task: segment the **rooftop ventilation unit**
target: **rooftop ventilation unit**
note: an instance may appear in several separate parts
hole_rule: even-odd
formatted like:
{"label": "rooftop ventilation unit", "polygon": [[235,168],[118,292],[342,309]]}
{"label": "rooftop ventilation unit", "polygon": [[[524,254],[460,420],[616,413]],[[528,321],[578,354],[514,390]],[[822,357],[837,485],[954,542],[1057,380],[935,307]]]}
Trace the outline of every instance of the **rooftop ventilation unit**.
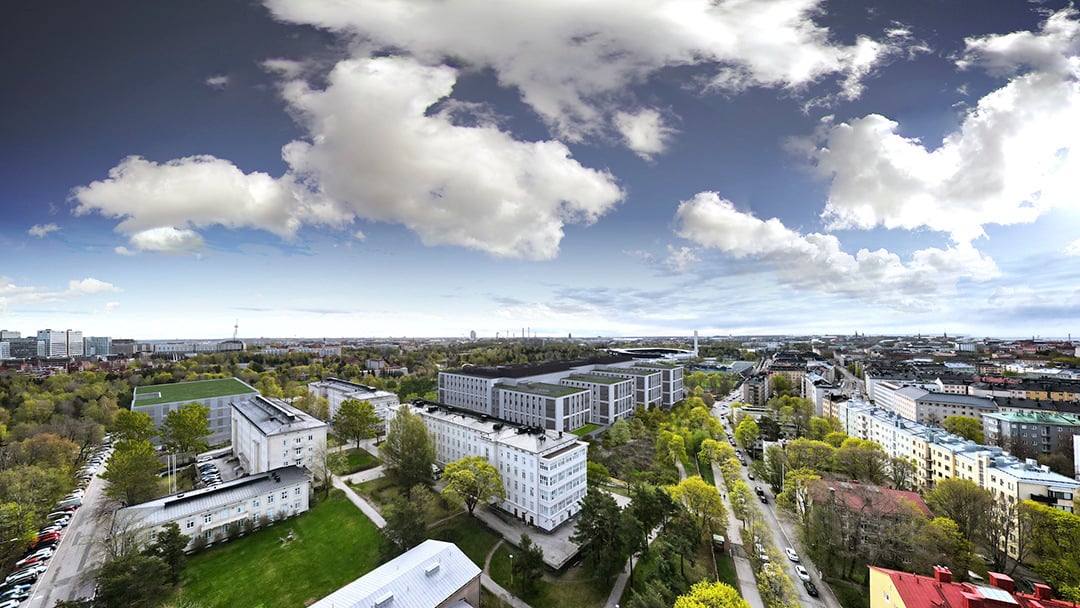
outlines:
{"label": "rooftop ventilation unit", "polygon": [[388,591],[381,595],[376,598],[374,606],[377,608],[382,608],[391,604],[394,598],[393,591]]}
{"label": "rooftop ventilation unit", "polygon": [[425,567],[425,575],[429,577],[432,576],[438,572],[440,568],[439,562],[435,562]]}

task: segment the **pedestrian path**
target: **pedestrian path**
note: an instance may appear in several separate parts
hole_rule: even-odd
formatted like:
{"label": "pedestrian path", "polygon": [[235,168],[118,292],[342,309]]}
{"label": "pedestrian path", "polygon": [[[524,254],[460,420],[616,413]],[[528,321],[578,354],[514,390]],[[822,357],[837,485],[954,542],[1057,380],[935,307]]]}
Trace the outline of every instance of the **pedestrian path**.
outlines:
{"label": "pedestrian path", "polygon": [[[741,540],[741,523],[734,515],[729,501],[725,500],[728,515],[727,536],[727,549],[734,562],[740,593],[745,601],[753,608],[764,608],[764,604],[757,586],[751,563],[742,549]],[[714,461],[712,467],[714,478],[726,499],[728,493],[718,466]],[[734,539],[740,539],[740,544],[736,544]]]}

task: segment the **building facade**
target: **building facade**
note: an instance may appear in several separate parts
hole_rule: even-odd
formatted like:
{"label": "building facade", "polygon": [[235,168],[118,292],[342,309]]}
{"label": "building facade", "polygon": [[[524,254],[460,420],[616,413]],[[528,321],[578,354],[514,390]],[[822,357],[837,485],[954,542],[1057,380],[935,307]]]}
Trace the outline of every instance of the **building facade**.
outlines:
{"label": "building facade", "polygon": [[634,398],[635,404],[647,407],[660,407],[663,402],[663,374],[660,370],[640,367],[632,367],[621,367],[609,366],[597,367],[590,372],[595,375],[610,376],[633,379],[635,388],[635,394]]}
{"label": "building facade", "polygon": [[206,441],[211,445],[222,444],[231,440],[232,402],[244,398],[259,395],[257,390],[236,378],[220,379],[135,387],[131,410],[145,413],[151,416],[155,426],[160,427],[169,412],[189,403],[200,403],[210,409],[208,418],[211,434]]}
{"label": "building facade", "polygon": [[81,331],[69,330],[58,331],[60,330],[45,329],[37,332],[37,356],[44,358],[62,358],[83,356],[83,337]]}
{"label": "building facade", "polygon": [[232,404],[231,439],[234,453],[248,474],[257,474],[289,466],[305,467],[310,470],[317,451],[326,444],[327,424],[281,400],[254,395],[234,400]]}
{"label": "building facade", "polygon": [[498,506],[524,523],[550,531],[572,518],[580,509],[580,501],[586,493],[586,462],[588,445],[569,433],[519,426],[462,409],[420,401],[417,406],[403,405],[397,407],[409,407],[422,418],[435,443],[437,463],[443,466],[468,456],[482,456],[500,472],[506,497]]}
{"label": "building facade", "polygon": [[1019,452],[1021,447],[1026,453],[1041,455],[1062,452],[1070,447],[1074,436],[1080,435],[1080,415],[1043,412],[996,412],[981,415],[986,443]]}
{"label": "building facade", "polygon": [[574,374],[560,380],[560,384],[573,387],[588,389],[591,393],[591,404],[589,422],[596,424],[609,425],[613,424],[616,420],[629,417],[634,414],[634,384],[632,380],[624,378],[586,374]]}
{"label": "building facade", "polygon": [[192,539],[188,547],[200,536],[208,542],[220,540],[237,531],[249,519],[256,527],[305,512],[309,509],[310,483],[308,472],[298,467],[287,467],[256,475],[244,477],[210,488],[197,489],[168,496],[122,509],[115,513],[120,525],[129,529],[138,530],[147,537],[169,523],[177,523],[181,532]]}
{"label": "building facade", "polygon": [[327,379],[314,382],[308,384],[308,391],[316,396],[326,398],[329,404],[328,417],[332,420],[344,400],[368,401],[374,408],[377,414],[385,421],[391,408],[399,404],[398,396],[392,392],[380,390],[373,387],[334,378]]}
{"label": "building facade", "polygon": [[514,423],[557,431],[572,431],[585,425],[590,419],[591,393],[589,389],[563,385],[534,382],[523,382],[513,385],[496,385],[498,401],[495,416]]}

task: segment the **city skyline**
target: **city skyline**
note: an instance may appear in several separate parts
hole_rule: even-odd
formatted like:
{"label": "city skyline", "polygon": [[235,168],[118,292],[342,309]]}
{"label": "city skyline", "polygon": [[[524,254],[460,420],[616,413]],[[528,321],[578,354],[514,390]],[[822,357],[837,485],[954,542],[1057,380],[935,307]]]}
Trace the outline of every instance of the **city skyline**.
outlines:
{"label": "city skyline", "polygon": [[200,6],[171,2],[21,7],[0,36],[10,93],[1,101],[0,212],[0,327],[30,334],[44,328],[81,330],[84,336],[196,339],[240,337],[492,337],[525,328],[540,337],[827,334],[1069,336],[1080,316],[1080,204],[1074,192],[1080,172],[1080,14],[1066,2],[1002,3],[975,12],[946,3],[776,1],[743,3],[693,1],[553,3],[452,1],[423,7],[406,1],[283,0]]}

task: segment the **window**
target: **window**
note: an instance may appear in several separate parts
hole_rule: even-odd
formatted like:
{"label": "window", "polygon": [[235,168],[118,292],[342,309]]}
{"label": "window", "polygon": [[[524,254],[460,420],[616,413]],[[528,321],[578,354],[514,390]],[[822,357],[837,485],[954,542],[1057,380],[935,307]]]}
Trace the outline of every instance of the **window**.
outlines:
{"label": "window", "polygon": [[308,441],[312,441],[313,439],[313,435],[309,435],[308,437]]}
{"label": "window", "polygon": [[272,504],[274,501],[274,496],[271,494],[267,496],[267,504]]}
{"label": "window", "polygon": [[212,523],[213,519],[213,518],[212,514],[205,514],[204,517],[204,524],[208,524]]}
{"label": "window", "polygon": [[257,509],[260,505],[260,501],[258,498],[254,498],[252,502],[252,507]]}
{"label": "window", "polygon": [[300,444],[302,441],[302,437],[297,437],[296,436],[295,441],[296,444]]}
{"label": "window", "polygon": [[282,491],[281,494],[281,499],[283,500],[287,500],[288,498],[288,492],[286,491]]}
{"label": "window", "polygon": [[190,519],[186,521],[185,527],[186,529],[190,529],[194,527],[195,523],[193,519]]}
{"label": "window", "polygon": [[295,455],[299,456],[302,455],[303,450],[301,449],[303,448],[296,448],[295,451]]}
{"label": "window", "polygon": [[283,446],[287,446],[287,439],[284,439],[283,442]]}
{"label": "window", "polygon": [[296,496],[300,496],[301,494],[301,489],[298,485],[298,487],[294,488],[294,493]]}

